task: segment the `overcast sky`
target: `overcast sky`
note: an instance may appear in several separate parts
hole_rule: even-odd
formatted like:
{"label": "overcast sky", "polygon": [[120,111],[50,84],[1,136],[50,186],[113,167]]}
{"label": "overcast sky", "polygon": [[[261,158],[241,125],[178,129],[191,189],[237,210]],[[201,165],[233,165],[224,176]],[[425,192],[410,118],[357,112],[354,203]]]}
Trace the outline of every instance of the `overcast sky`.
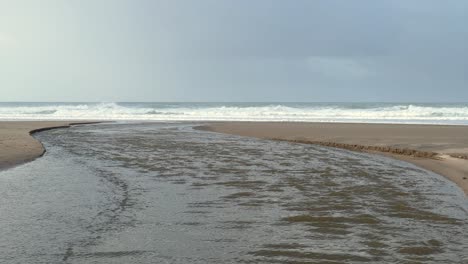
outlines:
{"label": "overcast sky", "polygon": [[386,1],[280,0],[146,0],[30,0],[0,0],[0,101],[459,101],[468,101],[468,1],[390,0]]}

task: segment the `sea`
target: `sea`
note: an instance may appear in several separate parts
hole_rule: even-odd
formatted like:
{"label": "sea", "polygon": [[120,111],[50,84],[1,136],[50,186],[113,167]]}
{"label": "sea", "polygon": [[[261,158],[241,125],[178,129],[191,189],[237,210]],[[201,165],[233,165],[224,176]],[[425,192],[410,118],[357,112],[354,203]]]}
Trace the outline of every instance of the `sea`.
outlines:
{"label": "sea", "polygon": [[119,121],[48,130],[33,134],[47,150],[44,156],[28,163],[0,172],[0,263],[123,263],[193,263],[197,264],[228,263],[468,263],[468,201],[461,188],[441,176],[408,163],[381,156],[313,145],[243,137],[199,130],[195,128],[208,120],[376,122],[467,124],[467,104],[325,104],[143,103],[1,103],[0,119],[15,120],[105,119]]}
{"label": "sea", "polygon": [[0,120],[116,120],[165,121],[267,121],[342,122],[393,123],[444,124],[468,124],[468,103],[220,103],[134,103],[116,102],[94,103],[0,103]]}

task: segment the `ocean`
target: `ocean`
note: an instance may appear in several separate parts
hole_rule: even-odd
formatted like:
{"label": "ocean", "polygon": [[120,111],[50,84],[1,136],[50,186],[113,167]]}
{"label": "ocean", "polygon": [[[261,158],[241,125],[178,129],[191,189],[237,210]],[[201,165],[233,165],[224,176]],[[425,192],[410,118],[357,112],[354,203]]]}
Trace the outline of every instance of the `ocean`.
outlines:
{"label": "ocean", "polygon": [[[258,139],[194,130],[195,123],[142,123],[133,122],[88,125],[40,132],[34,136],[48,149],[44,157],[0,173],[0,263],[315,263],[466,263],[468,259],[468,209],[464,193],[453,183],[440,176],[407,163],[380,156],[312,145]],[[117,108],[115,116],[138,109],[143,112],[158,107],[113,104],[107,105],[56,105],[57,111],[38,115],[54,115],[86,113],[99,108],[108,115]],[[21,109],[51,109],[55,106],[29,105]],[[189,108],[185,105],[170,108],[174,112]],[[191,111],[201,113],[201,106]],[[255,106],[267,109],[271,106]]]}
{"label": "ocean", "polygon": [[442,124],[468,124],[468,103],[0,103],[0,120],[116,120],[165,121],[294,121],[317,122],[353,122],[386,123]]}

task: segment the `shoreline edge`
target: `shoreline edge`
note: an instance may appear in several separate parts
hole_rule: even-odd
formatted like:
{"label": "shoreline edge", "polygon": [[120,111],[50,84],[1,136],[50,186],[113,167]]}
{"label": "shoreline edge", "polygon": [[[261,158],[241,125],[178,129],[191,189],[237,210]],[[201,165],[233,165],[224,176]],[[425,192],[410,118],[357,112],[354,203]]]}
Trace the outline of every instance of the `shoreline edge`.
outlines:
{"label": "shoreline edge", "polygon": [[84,122],[58,121],[0,121],[0,171],[12,168],[32,161],[42,156],[46,153],[46,149],[40,141],[34,138],[34,134],[44,131],[55,129],[68,128],[77,125],[82,125],[102,123],[102,121]]}

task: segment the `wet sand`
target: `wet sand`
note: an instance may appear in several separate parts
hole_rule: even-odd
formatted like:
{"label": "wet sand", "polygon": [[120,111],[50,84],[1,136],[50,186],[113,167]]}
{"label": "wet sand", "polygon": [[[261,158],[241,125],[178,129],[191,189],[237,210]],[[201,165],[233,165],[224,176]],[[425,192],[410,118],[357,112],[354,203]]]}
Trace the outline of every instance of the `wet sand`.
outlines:
{"label": "wet sand", "polygon": [[[404,160],[444,176],[456,183],[468,194],[468,126],[422,125],[380,124],[311,123],[249,122],[212,122],[205,126],[198,127],[198,129],[244,136],[291,141],[301,143],[310,143],[353,150],[385,154],[401,160]],[[6,169],[35,159],[43,154],[45,150],[40,142],[33,138],[30,134],[40,130],[58,127],[66,127],[75,123],[64,121],[1,121],[0,126],[0,169]]]}
{"label": "wet sand", "polygon": [[0,121],[0,170],[12,167],[35,159],[43,154],[45,150],[41,143],[32,137],[31,134],[39,131],[61,127],[68,127],[74,124],[82,124],[80,123],[75,123],[64,121]]}
{"label": "wet sand", "polygon": [[457,184],[468,196],[468,126],[426,125],[382,124],[327,123],[292,123],[270,122],[212,122],[206,125],[197,127],[197,129],[243,136],[290,141],[300,143],[307,143],[347,149],[382,154],[406,161],[446,177]]}
{"label": "wet sand", "polygon": [[468,205],[462,191],[446,179],[407,163],[375,155],[318,147],[314,145],[290,143],[192,130],[193,123],[143,123],[79,126],[69,129],[57,129],[33,135],[47,148],[47,154],[33,162],[0,173],[0,263],[179,263],[209,264],[214,263],[466,263],[468,259],[467,245]]}

